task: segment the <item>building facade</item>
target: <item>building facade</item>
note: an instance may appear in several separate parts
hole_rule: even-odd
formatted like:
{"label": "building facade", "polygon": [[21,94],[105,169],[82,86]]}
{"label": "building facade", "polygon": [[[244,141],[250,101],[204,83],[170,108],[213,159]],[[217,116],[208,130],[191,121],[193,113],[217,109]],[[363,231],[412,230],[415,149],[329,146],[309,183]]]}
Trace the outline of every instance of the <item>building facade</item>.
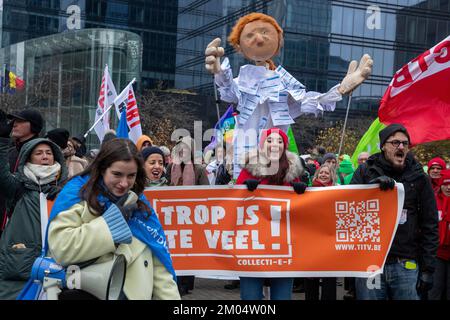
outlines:
{"label": "building facade", "polygon": [[[142,41],[138,35],[126,31],[106,29],[86,29],[61,33],[20,42],[0,49],[0,65],[7,66],[9,70],[25,81],[25,85],[22,90],[16,89],[14,93],[7,93],[5,99],[8,95],[16,97],[21,105],[30,105],[39,109],[46,121],[45,131],[60,127],[68,129],[73,135],[85,133],[94,122],[98,96],[103,73],[104,65],[108,65],[112,79],[118,92],[123,88],[134,78],[139,79],[141,72],[142,50]],[[93,131],[88,137],[88,145],[94,145],[99,142]],[[118,123],[115,116],[113,123]]]}
{"label": "building facade", "polygon": [[143,87],[174,87],[175,68],[178,0],[134,0],[129,1],[117,0],[1,0],[0,5],[0,39],[1,47],[5,47],[19,42],[44,36],[75,30],[91,28],[103,28],[128,31],[139,35],[143,41],[142,70],[141,79]]}

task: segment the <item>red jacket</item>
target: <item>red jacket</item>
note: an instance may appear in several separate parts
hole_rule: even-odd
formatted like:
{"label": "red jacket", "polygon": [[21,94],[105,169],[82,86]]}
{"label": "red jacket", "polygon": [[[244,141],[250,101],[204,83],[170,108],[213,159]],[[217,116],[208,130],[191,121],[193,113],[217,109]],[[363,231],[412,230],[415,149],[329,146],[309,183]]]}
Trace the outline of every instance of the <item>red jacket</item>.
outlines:
{"label": "red jacket", "polygon": [[[263,172],[263,166],[257,162],[257,155],[253,154],[246,157],[245,165],[237,179],[236,184],[243,184],[246,180],[250,179],[257,180],[262,184],[268,185],[269,183],[268,179],[264,177]],[[304,170],[302,166],[299,158],[296,154],[286,151],[287,156],[289,164],[289,168],[287,172],[282,185],[286,186],[290,186],[294,182],[301,182],[300,178]]]}
{"label": "red jacket", "polygon": [[437,255],[440,258],[446,260],[450,260],[450,197],[446,197],[441,190],[436,197],[437,206],[439,215],[439,245]]}

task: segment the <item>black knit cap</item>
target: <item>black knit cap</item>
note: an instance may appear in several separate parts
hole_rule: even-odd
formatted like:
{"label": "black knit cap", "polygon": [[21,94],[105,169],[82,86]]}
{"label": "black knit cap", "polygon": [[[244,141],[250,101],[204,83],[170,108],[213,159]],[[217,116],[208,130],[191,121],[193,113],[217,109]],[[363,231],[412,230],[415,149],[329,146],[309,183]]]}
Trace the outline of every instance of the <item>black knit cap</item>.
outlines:
{"label": "black knit cap", "polygon": [[45,137],[49,139],[59,146],[62,150],[63,149],[67,148],[67,145],[69,137],[70,136],[69,131],[63,128],[57,128],[52,130],[48,131]]}
{"label": "black knit cap", "polygon": [[408,138],[408,142],[410,142],[410,138],[409,134],[407,130],[403,125],[399,124],[391,124],[379,132],[380,146],[380,147],[384,145],[388,138],[393,135],[397,132],[401,132],[405,134]]}
{"label": "black knit cap", "polygon": [[163,151],[160,148],[153,146],[149,147],[147,147],[142,150],[141,153],[144,159],[145,162],[151,154],[159,154],[161,155],[163,160],[163,164],[165,165],[165,159]]}
{"label": "black knit cap", "polygon": [[8,114],[7,117],[8,119],[13,120],[19,119],[23,121],[27,121],[30,122],[30,126],[31,132],[38,134],[40,133],[43,127],[44,123],[42,116],[39,111],[38,111],[34,109],[26,109],[17,113]]}

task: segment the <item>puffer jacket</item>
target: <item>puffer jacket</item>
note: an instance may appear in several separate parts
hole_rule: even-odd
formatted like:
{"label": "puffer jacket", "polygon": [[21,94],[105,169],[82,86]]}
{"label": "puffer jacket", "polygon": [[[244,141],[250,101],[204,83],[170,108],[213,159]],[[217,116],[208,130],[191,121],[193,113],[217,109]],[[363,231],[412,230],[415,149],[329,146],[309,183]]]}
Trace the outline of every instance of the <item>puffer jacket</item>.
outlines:
{"label": "puffer jacket", "polygon": [[411,153],[407,153],[405,168],[401,171],[396,171],[381,152],[373,155],[363,164],[358,167],[353,176],[350,184],[367,184],[374,178],[385,175],[391,177],[397,182],[403,184],[405,192],[405,198],[403,208],[406,212],[406,221],[398,226],[388,257],[392,257],[412,259],[418,260],[420,271],[433,272],[435,267],[435,261],[439,242],[438,229],[438,215],[436,203],[433,190],[429,178],[424,172],[421,165],[416,161]]}
{"label": "puffer jacket", "polygon": [[[30,274],[32,265],[41,252],[42,246],[40,218],[40,192],[47,193],[65,182],[67,174],[63,156],[58,146],[46,139],[34,139],[23,146],[19,155],[18,170],[14,175],[10,173],[7,157],[9,139],[0,138],[0,188],[7,199],[9,207],[14,207],[13,213],[0,239],[0,299],[15,299],[28,279]],[[24,175],[24,166],[29,158],[31,153],[35,146],[44,141],[52,146],[55,161],[61,163],[61,174],[55,183],[40,186]],[[12,245],[20,243],[24,244],[26,248],[13,248]]]}
{"label": "puffer jacket", "polygon": [[[249,153],[244,156],[245,158],[244,162],[245,164],[243,169],[238,177],[236,184],[242,184],[249,179],[258,180],[260,184],[269,184],[269,181],[264,172],[264,167],[260,162],[268,163],[269,159],[263,159],[263,154]],[[286,155],[289,163],[289,167],[283,180],[283,185],[290,186],[294,182],[300,182],[304,169],[302,165],[298,156],[292,152],[286,151]]]}

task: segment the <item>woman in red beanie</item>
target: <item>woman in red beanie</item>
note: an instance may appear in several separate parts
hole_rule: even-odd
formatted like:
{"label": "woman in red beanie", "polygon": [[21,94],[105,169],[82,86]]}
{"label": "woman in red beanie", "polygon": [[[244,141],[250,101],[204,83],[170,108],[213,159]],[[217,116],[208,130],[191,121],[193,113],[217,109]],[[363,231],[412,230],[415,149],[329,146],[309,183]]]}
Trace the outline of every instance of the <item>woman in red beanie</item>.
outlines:
{"label": "woman in red beanie", "polygon": [[[277,128],[272,128],[267,130],[263,130],[260,137],[259,150],[246,157],[245,165],[238,178],[235,184],[246,184],[249,191],[254,191],[259,184],[293,186],[295,191],[299,194],[303,193],[307,185],[299,180],[304,170],[299,158],[296,154],[287,151],[288,142],[288,138],[283,131]],[[263,297],[263,286],[265,281],[270,281],[270,299],[275,300],[290,300],[293,287],[293,278],[270,278],[240,277],[241,300],[261,300]]]}
{"label": "woman in red beanie", "polygon": [[434,273],[433,287],[428,294],[428,298],[431,300],[450,300],[450,170],[441,170],[440,188],[436,198],[439,216],[439,245],[437,254],[436,269]]}

